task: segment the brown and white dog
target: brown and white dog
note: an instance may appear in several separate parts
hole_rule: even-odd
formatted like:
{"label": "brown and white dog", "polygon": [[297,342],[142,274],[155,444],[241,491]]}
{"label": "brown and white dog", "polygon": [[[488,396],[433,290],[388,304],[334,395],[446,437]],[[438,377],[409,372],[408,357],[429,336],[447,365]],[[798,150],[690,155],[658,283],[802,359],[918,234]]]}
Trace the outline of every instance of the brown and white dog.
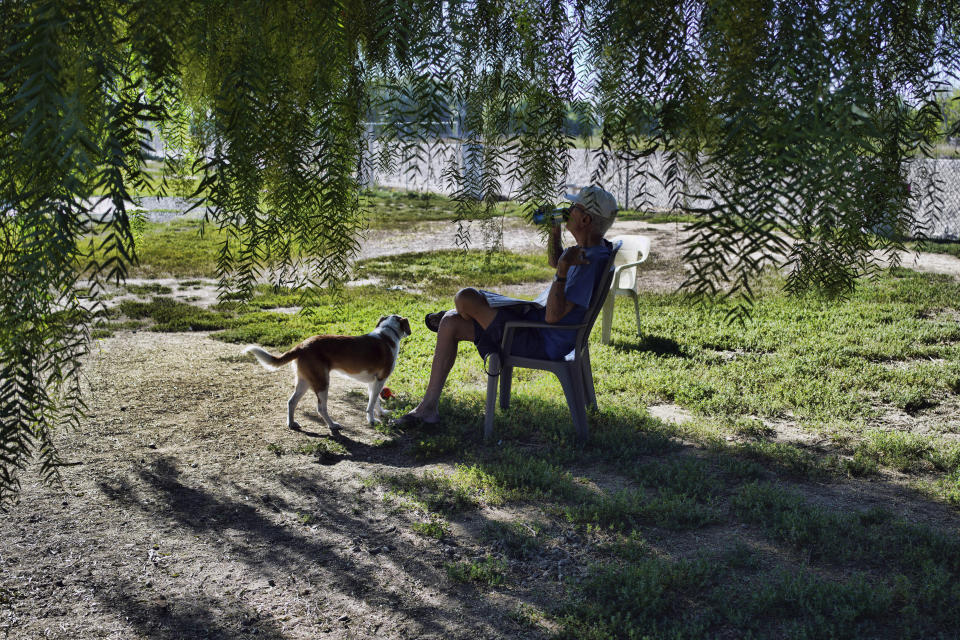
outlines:
{"label": "brown and white dog", "polygon": [[318,412],[331,431],[343,428],[331,419],[327,412],[327,401],[330,373],[336,373],[368,384],[369,398],[366,412],[368,423],[372,425],[388,413],[380,405],[380,393],[397,360],[400,339],[412,335],[408,319],[398,315],[382,316],[374,330],[363,336],[347,336],[321,335],[310,337],[279,357],[275,357],[260,347],[253,345],[247,346],[244,351],[252,353],[267,370],[275,370],[284,364],[291,363],[296,376],[296,387],[288,402],[287,427],[299,430],[299,425],[294,419],[294,412],[302,396],[312,387],[318,398]]}

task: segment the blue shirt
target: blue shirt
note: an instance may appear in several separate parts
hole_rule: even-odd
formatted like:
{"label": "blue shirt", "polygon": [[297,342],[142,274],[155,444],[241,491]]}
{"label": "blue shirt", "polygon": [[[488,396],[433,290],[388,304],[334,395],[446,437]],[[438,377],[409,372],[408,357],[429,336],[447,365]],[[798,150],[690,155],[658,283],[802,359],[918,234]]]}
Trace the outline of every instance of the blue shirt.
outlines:
{"label": "blue shirt", "polygon": [[[585,265],[572,265],[568,271],[564,292],[567,301],[574,303],[573,309],[556,324],[561,325],[574,325],[583,322],[595,288],[603,278],[605,269],[613,248],[609,241],[603,240],[602,244],[586,248],[585,256],[589,263]],[[547,356],[554,360],[561,360],[572,351],[575,345],[576,330],[544,330],[543,335]],[[550,286],[535,301],[545,306],[549,294]]]}

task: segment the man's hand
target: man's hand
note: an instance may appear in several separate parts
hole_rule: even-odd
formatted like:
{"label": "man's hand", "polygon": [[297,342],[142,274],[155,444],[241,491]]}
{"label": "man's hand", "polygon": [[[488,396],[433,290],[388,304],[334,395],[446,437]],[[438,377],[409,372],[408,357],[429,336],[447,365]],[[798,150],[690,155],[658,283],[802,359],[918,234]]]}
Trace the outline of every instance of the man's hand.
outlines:
{"label": "man's hand", "polygon": [[586,253],[584,248],[575,245],[565,249],[558,259],[557,272],[560,277],[566,277],[568,271],[571,266],[578,265],[585,265],[590,263],[586,258]]}
{"label": "man's hand", "polygon": [[561,236],[562,238],[562,225],[554,224],[550,230],[547,243],[547,248],[548,262],[550,266],[556,268],[558,264],[558,258],[562,251]]}

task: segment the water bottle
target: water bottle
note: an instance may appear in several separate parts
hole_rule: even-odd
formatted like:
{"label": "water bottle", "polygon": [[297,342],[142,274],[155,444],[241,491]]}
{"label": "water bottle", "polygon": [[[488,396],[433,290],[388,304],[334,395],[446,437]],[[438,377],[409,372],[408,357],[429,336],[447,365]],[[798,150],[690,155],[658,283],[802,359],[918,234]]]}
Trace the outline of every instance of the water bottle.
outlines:
{"label": "water bottle", "polygon": [[569,217],[569,208],[555,208],[547,206],[538,208],[533,215],[533,222],[538,225],[543,224],[552,224],[556,225],[565,223]]}

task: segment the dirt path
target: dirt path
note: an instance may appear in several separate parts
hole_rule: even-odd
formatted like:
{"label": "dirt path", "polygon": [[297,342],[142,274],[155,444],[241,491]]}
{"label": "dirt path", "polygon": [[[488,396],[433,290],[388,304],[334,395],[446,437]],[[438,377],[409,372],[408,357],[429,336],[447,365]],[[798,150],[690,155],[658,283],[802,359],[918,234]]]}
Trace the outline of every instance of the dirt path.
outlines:
{"label": "dirt path", "polygon": [[924,272],[944,274],[956,277],[960,277],[960,259],[950,255],[933,253],[913,253],[904,251],[899,253],[900,265],[903,267]]}
{"label": "dirt path", "polygon": [[[411,532],[417,513],[398,509],[363,482],[373,474],[402,471],[398,449],[374,446],[377,434],[362,421],[365,399],[340,386],[332,396],[330,411],[346,428],[336,441],[345,451],[322,461],[295,450],[330,441],[326,427],[307,421],[301,433],[284,428],[285,399],[291,389],[289,373],[255,370],[236,346],[211,340],[204,334],[163,334],[142,332],[105,339],[87,367],[91,413],[83,432],[64,436],[60,447],[77,464],[64,472],[64,492],[40,486],[29,477],[18,505],[0,521],[0,638],[6,629],[12,638],[231,638],[249,635],[271,638],[512,638],[519,627],[505,615],[523,601],[533,602],[547,594],[532,596],[519,586],[492,595],[470,586],[459,587],[446,576],[444,564],[482,554],[464,535],[441,542]],[[481,522],[468,519],[461,527],[478,528]]]}
{"label": "dirt path", "polygon": [[[629,235],[645,235],[651,238],[651,252],[649,269],[644,285],[656,291],[674,290],[681,280],[683,248],[680,243],[691,235],[682,225],[671,223],[652,223],[640,221],[617,221],[606,236]],[[414,229],[398,232],[379,229],[368,231],[362,242],[358,259],[412,252],[456,248],[456,227],[450,223],[423,223]],[[960,259],[949,255],[932,253],[914,253],[905,251],[898,254],[902,266],[920,271],[960,276]],[[536,228],[522,221],[507,219],[504,224],[503,239],[505,248],[512,251],[532,251],[544,247]],[[472,234],[475,246],[483,246],[476,231]],[[572,243],[572,237],[565,234],[565,244]]]}
{"label": "dirt path", "polygon": [[[615,223],[608,235],[645,235],[651,238],[651,254],[643,271],[641,284],[647,291],[664,292],[676,291],[687,275],[682,258],[684,250],[680,242],[690,236],[680,224],[631,221]],[[396,231],[377,229],[367,231],[361,241],[357,260],[386,255],[456,248],[456,226],[448,222],[429,222]],[[215,280],[196,281],[188,286],[181,286],[176,279],[146,279],[132,278],[128,282],[133,285],[159,285],[169,287],[172,291],[169,295],[179,300],[207,307],[216,303],[218,293]],[[920,271],[945,274],[960,278],[960,259],[945,254],[900,252],[901,266]],[[502,236],[504,247],[511,251],[524,252],[542,249],[544,245],[535,227],[522,221],[505,219]],[[543,286],[539,282],[507,289],[509,295],[536,295]],[[471,231],[472,246],[483,247],[479,227]],[[136,297],[122,292],[108,304]],[[567,234],[564,242],[571,243],[573,239]],[[368,284],[375,281],[366,280],[358,283]]]}

